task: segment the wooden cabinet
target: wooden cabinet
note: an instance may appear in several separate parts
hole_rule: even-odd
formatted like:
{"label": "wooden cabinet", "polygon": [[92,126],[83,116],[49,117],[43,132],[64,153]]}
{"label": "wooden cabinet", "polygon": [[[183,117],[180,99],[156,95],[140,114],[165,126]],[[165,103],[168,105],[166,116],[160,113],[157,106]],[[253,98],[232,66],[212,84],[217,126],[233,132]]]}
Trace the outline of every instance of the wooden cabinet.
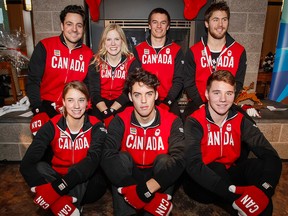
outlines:
{"label": "wooden cabinet", "polygon": [[4,99],[4,104],[7,105],[14,103],[16,103],[18,100],[18,96],[21,95],[18,80],[16,69],[8,62],[0,62],[0,75],[6,75],[10,77],[11,82],[10,87],[11,85],[11,92],[9,89],[9,96],[5,98]]}
{"label": "wooden cabinet", "polygon": [[260,71],[258,73],[256,89],[257,97],[259,97],[259,99],[263,99],[267,98],[270,90],[270,88],[272,77],[272,72],[268,72]]}

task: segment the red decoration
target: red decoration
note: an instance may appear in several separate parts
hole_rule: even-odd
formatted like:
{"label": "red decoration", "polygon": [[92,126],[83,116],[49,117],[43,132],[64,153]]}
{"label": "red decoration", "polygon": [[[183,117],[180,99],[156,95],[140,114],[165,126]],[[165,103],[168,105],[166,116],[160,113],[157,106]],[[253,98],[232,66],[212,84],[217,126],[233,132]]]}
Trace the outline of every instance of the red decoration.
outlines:
{"label": "red decoration", "polygon": [[184,18],[188,20],[191,20],[195,18],[198,14],[198,13],[203,6],[207,3],[207,0],[184,0]]}
{"label": "red decoration", "polygon": [[101,2],[101,0],[85,0],[89,8],[91,19],[91,20],[95,22],[99,20],[100,12],[99,14],[99,9]]}

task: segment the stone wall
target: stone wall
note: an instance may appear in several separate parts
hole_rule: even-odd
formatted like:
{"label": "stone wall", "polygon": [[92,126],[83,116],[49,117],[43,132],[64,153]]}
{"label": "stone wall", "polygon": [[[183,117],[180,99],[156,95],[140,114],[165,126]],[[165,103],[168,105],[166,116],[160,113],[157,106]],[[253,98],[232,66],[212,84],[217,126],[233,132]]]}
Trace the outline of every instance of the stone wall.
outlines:
{"label": "stone wall", "polygon": [[288,159],[288,153],[287,149],[288,143],[288,122],[284,122],[280,123],[281,122],[275,123],[268,122],[264,123],[265,122],[261,123],[257,123],[258,127],[276,150],[281,158],[282,159]]}
{"label": "stone wall", "polygon": [[1,136],[0,145],[0,161],[6,160],[9,161],[21,161],[25,153],[32,141],[32,135],[29,126],[30,117],[25,122],[11,121],[5,121],[5,119],[1,119],[3,120],[0,122],[0,138]]}
{"label": "stone wall", "polygon": [[51,0],[47,1],[41,0],[32,0],[33,12],[33,21],[35,36],[34,41],[35,39],[35,45],[42,39],[44,38],[53,36],[58,35],[61,33],[61,28],[60,24],[61,24],[59,16],[61,11],[62,10],[68,5],[72,4],[83,5],[84,7],[84,1],[82,0]]}
{"label": "stone wall", "polygon": [[235,39],[245,47],[247,54],[247,68],[244,86],[248,86],[252,82],[257,83],[257,78],[261,52],[265,23],[268,1],[258,0],[228,0],[227,2],[230,7],[231,15],[230,23],[229,32]]}

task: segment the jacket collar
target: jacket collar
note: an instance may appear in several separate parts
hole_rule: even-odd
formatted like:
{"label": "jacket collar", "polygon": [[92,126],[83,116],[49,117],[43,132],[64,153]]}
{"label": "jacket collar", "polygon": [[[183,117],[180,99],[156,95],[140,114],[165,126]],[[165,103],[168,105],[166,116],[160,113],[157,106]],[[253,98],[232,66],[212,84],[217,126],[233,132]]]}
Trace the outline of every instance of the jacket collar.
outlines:
{"label": "jacket collar", "polygon": [[[122,54],[121,56],[121,60],[119,64],[118,65],[121,63],[125,62],[128,58],[127,56]],[[109,65],[108,61],[107,61],[105,56],[103,55],[100,56],[101,61],[107,63]]]}
{"label": "jacket collar", "polygon": [[[225,38],[226,36],[226,42],[225,46],[228,47],[230,47],[235,41],[233,37],[227,32]],[[204,46],[206,47],[208,42],[208,35],[206,34],[205,36],[201,37],[201,40]]]}
{"label": "jacket collar", "polygon": [[[57,123],[57,125],[61,130],[66,131],[67,127],[68,127],[66,121],[66,119],[63,115]],[[88,130],[88,129],[92,126],[89,120],[89,117],[87,113],[85,113],[84,119],[84,123],[82,129],[84,131]]]}
{"label": "jacket collar", "polygon": [[[166,36],[166,40],[163,47],[164,47],[172,43],[172,40]],[[149,35],[146,40],[146,41],[152,48],[151,35]]]}
{"label": "jacket collar", "polygon": [[[238,112],[236,107],[234,107],[238,105],[233,104],[230,109],[229,108],[227,119],[225,120],[228,120],[234,118],[236,115],[237,117]],[[207,118],[210,122],[214,122],[214,120],[212,118],[208,108],[208,103],[206,103],[205,106],[206,116],[206,120]]]}
{"label": "jacket collar", "polygon": [[[149,126],[148,126],[149,128],[154,127],[160,125],[160,116],[159,111],[155,105],[156,115],[154,122]],[[133,109],[131,117],[131,123],[136,126],[141,127],[142,127],[138,121],[135,115],[134,109]]]}
{"label": "jacket collar", "polygon": [[[61,42],[68,48],[68,47],[64,38],[63,32],[62,34],[61,32],[60,38]],[[80,39],[74,49],[81,47],[83,43],[83,39]]]}

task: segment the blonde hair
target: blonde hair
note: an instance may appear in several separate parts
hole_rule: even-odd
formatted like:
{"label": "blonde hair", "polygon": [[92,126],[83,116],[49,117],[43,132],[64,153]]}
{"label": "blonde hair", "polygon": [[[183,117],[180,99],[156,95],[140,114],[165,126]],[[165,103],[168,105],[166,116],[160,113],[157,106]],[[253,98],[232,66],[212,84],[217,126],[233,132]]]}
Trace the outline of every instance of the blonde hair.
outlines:
{"label": "blonde hair", "polygon": [[93,64],[96,62],[96,67],[98,67],[101,63],[101,57],[106,56],[107,54],[107,50],[105,47],[105,43],[107,36],[108,32],[115,30],[117,31],[122,41],[121,51],[121,55],[125,55],[126,57],[133,56],[133,53],[130,52],[128,48],[127,42],[125,34],[123,30],[118,24],[112,23],[108,25],[107,25],[102,33],[101,39],[98,47],[98,51],[94,56],[94,60],[90,63]]}

